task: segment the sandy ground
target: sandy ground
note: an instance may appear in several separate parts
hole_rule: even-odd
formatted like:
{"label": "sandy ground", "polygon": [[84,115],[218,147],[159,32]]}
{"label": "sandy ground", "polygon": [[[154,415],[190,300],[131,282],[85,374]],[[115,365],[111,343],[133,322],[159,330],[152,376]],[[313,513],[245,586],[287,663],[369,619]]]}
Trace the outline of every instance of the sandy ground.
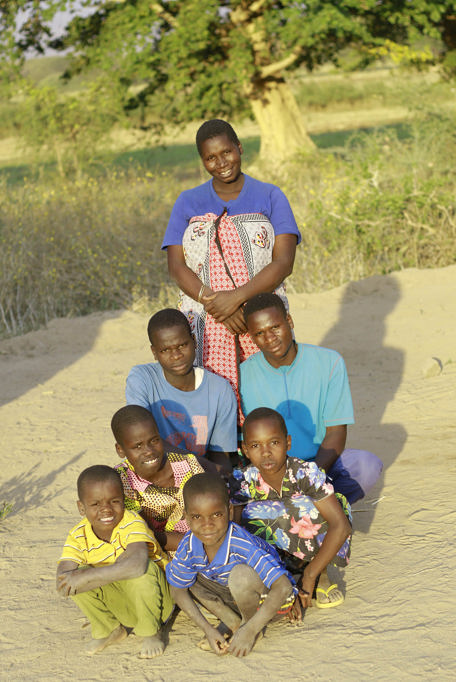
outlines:
{"label": "sandy ground", "polygon": [[[134,636],[90,660],[81,654],[89,634],[75,605],[58,597],[54,587],[55,563],[68,530],[77,520],[75,481],[80,470],[93,463],[113,464],[117,461],[109,426],[111,414],[123,403],[124,380],[132,365],[150,359],[145,334],[146,317],[132,312],[96,314],[84,318],[56,320],[43,330],[0,343],[0,415],[5,465],[1,471],[0,500],[15,504],[12,512],[0,525],[0,565],[1,573],[0,678],[7,680],[151,680],[155,681],[220,680],[363,680],[456,679],[454,636],[456,543],[454,409],[456,390],[456,266],[438,270],[410,270],[386,277],[374,277],[321,294],[290,296],[298,339],[339,349],[347,361],[358,421],[349,434],[349,445],[373,450],[385,461],[384,477],[366,499],[355,505],[352,563],[340,578],[346,594],[345,605],[331,611],[309,609],[300,628],[277,623],[269,627],[265,637],[247,659],[217,658],[194,647],[201,635],[182,614],[176,618],[164,656],[148,662],[135,657],[140,645]],[[422,372],[436,356],[444,369],[433,377]]]}

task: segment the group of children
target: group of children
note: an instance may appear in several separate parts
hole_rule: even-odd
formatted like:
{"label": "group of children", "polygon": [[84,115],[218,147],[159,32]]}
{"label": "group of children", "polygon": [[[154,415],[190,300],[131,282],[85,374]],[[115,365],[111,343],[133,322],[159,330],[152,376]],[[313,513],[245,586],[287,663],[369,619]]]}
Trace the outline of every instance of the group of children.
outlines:
{"label": "group of children", "polygon": [[[246,416],[242,429],[242,454],[249,465],[231,467],[242,458],[236,451],[236,398],[224,396],[224,384],[217,394],[209,372],[193,367],[194,345],[185,317],[176,310],[159,312],[149,323],[149,336],[158,366],[134,368],[135,381],[127,380],[127,403],[135,382],[140,384],[144,404],[127,404],[114,414],[111,424],[121,462],[113,468],[99,464],[85,469],[78,478],[78,508],[83,518],[68,534],[57,568],[57,590],[64,596],[71,596],[90,622],[93,640],[87,653],[94,654],[125,638],[132,631],[142,639],[140,657],[151,658],[165,651],[160,631],[177,604],[205,634],[205,647],[217,654],[248,655],[266,624],[280,616],[300,621],[303,609],[312,606],[312,598],[318,608],[331,608],[343,602],[343,594],[328,579],[325,568],[332,562],[345,567],[350,553],[350,508],[343,496],[337,495],[317,463],[287,456],[292,443],[283,417],[274,409],[259,406]],[[150,399],[154,376],[158,376],[171,395]],[[221,621],[217,628],[207,620],[200,605]],[[179,440],[179,432],[189,433],[192,425],[194,438]],[[187,444],[202,445],[191,452]],[[132,399],[140,403],[137,392]]]}
{"label": "group of children", "polygon": [[[88,653],[96,653],[126,637],[132,631],[143,639],[140,656],[149,659],[165,650],[160,631],[177,604],[205,634],[204,646],[219,655],[247,656],[266,624],[278,616],[300,621],[306,607],[333,608],[345,600],[337,584],[332,584],[325,570],[330,562],[345,567],[350,553],[350,504],[362,498],[379,477],[383,463],[371,452],[346,448],[347,426],[355,421],[344,359],[335,351],[295,341],[282,281],[291,273],[300,235],[289,202],[279,188],[243,175],[241,168],[242,145],[230,124],[217,118],[203,123],[196,135],[197,150],[211,181],[182,193],[173,208],[162,246],[167,251],[169,274],[181,288],[180,310],[162,309],[149,320],[148,335],[155,362],[133,366],[126,381],[126,405],[115,413],[111,424],[121,462],[114,468],[96,465],[84,470],[78,478],[78,507],[83,519],[69,534],[57,568],[57,590],[63,595],[72,597],[90,621],[93,640]],[[201,606],[221,621],[216,628],[207,620]],[[238,411],[243,431],[239,452]]]}

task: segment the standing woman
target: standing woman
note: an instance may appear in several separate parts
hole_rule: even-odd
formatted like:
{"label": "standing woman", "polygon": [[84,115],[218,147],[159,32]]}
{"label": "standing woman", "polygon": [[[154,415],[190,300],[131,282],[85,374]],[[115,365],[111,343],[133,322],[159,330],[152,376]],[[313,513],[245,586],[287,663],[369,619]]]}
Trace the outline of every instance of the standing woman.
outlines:
{"label": "standing woman", "polygon": [[188,318],[197,342],[197,363],[227,378],[237,393],[238,385],[238,364],[258,350],[246,333],[242,310],[243,303],[257,293],[274,291],[282,297],[286,303],[284,280],[292,272],[297,244],[300,240],[300,234],[288,200],[279,188],[271,184],[258,181],[242,173],[241,166],[242,147],[233,128],[224,120],[214,119],[204,123],[197,132],[196,145],[204,166],[212,179],[202,185],[181,193],[173,207],[162,245],[163,250],[167,248],[169,273],[181,289],[180,308]]}

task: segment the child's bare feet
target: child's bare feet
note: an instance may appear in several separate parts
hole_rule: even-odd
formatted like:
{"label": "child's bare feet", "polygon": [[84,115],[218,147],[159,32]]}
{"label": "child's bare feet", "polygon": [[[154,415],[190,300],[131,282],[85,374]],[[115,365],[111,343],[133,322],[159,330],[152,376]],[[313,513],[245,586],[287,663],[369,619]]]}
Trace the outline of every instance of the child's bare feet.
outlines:
{"label": "child's bare feet", "polygon": [[316,606],[319,608],[333,608],[343,603],[344,599],[344,595],[335,583],[332,584],[325,570],[321,575],[316,592]]}
{"label": "child's bare feet", "polygon": [[139,658],[146,658],[144,659],[153,658],[162,655],[165,649],[165,645],[160,636],[160,632],[155,635],[143,638],[142,646],[139,654]]}
{"label": "child's bare feet", "polygon": [[109,646],[113,644],[117,643],[121,641],[127,637],[127,632],[123,626],[120,625],[112,631],[108,637],[100,639],[94,639],[91,643],[87,649],[87,655],[93,655],[100,652]]}

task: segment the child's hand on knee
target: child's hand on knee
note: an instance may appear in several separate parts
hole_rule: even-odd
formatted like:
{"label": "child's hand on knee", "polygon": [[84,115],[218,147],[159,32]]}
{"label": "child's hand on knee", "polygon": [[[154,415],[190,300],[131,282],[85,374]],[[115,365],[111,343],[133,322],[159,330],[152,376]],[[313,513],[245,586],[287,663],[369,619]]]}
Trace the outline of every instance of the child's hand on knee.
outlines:
{"label": "child's hand on knee", "polygon": [[57,576],[57,590],[62,596],[66,597],[77,594],[77,589],[80,583],[79,579],[82,572],[77,569],[66,572],[61,574]]}

